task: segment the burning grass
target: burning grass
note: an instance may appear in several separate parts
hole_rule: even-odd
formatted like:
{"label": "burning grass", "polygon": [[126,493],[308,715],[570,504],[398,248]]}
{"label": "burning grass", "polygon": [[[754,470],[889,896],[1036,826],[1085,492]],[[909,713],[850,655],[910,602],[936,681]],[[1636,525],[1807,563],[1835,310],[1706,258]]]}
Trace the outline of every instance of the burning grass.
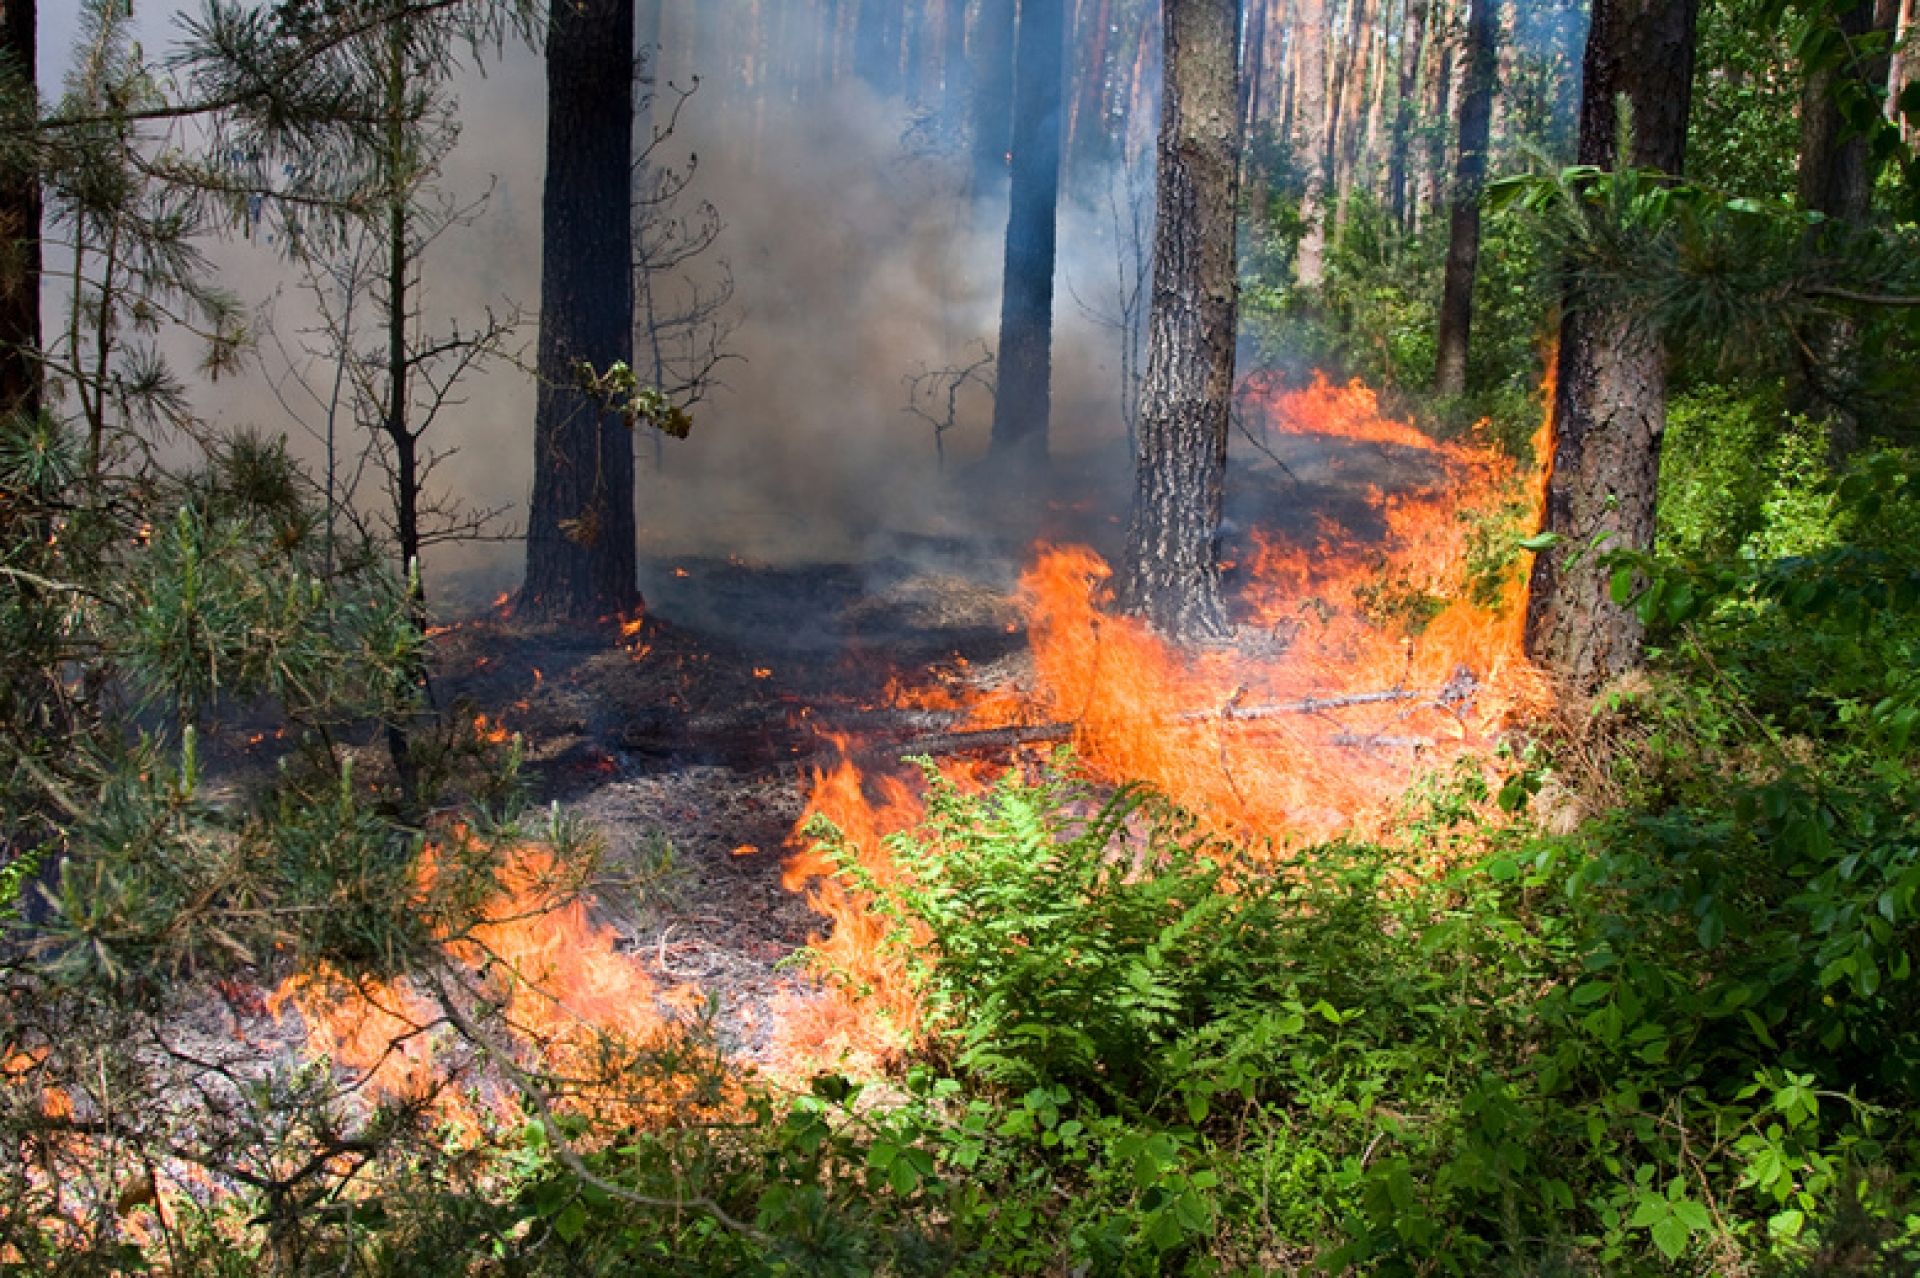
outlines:
{"label": "burning grass", "polygon": [[[1382,413],[1372,391],[1318,381],[1304,388],[1260,387],[1250,397],[1271,430],[1404,450],[1429,463],[1434,478],[1403,491],[1367,493],[1385,536],[1372,540],[1325,521],[1311,544],[1256,532],[1238,587],[1239,635],[1230,644],[1195,650],[1172,645],[1136,620],[1110,613],[1109,564],[1084,546],[1042,545],[1017,591],[1033,656],[1029,680],[963,701],[967,729],[1041,728],[1023,735],[1070,741],[1084,774],[1109,786],[1140,780],[1198,816],[1208,829],[1250,848],[1348,833],[1390,841],[1395,803],[1418,774],[1466,765],[1489,770],[1507,727],[1547,705],[1545,681],[1521,654],[1525,577],[1513,542],[1536,526],[1543,485],[1488,447],[1436,441]],[[791,839],[788,882],[833,923],[815,952],[867,1012],[848,1007],[843,1020],[873,1028],[837,1030],[824,1041],[869,1057],[908,1037],[917,1013],[865,899],[835,878],[804,821]],[[885,886],[895,873],[887,837],[915,824],[924,812],[917,787],[891,774],[864,776],[850,752],[839,764],[815,771],[807,818],[824,817],[840,830],[864,874]],[[965,791],[994,773],[977,761],[943,759],[939,772]],[[905,706],[953,705],[954,691],[894,687],[893,702]]]}

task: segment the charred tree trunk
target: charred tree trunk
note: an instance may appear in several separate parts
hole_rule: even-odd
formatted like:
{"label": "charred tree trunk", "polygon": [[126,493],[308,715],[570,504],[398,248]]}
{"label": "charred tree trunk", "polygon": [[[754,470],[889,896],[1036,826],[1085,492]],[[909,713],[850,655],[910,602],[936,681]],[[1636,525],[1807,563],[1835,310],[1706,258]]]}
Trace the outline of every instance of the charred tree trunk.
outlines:
{"label": "charred tree trunk", "polygon": [[995,457],[1026,462],[1045,461],[1050,410],[1053,282],[1057,239],[1057,209],[1063,120],[1061,110],[1065,45],[1063,0],[1022,0],[1019,19],[1013,128],[1012,178],[1005,258],[991,449]]}
{"label": "charred tree trunk", "polygon": [[[1865,133],[1848,129],[1843,118],[1843,94],[1884,94],[1891,70],[1890,52],[1883,47],[1871,57],[1857,58],[1844,51],[1835,62],[1810,67],[1803,86],[1797,192],[1800,208],[1825,215],[1825,224],[1809,232],[1809,248],[1845,253],[1847,238],[1863,229],[1869,219],[1875,168]],[[1788,384],[1789,408],[1825,423],[1830,456],[1837,462],[1852,452],[1858,441],[1859,418],[1853,402],[1858,377],[1860,331],[1857,322],[1847,315],[1819,317],[1804,336],[1801,360]],[[1897,0],[1862,0],[1833,19],[1848,51],[1857,48],[1869,33],[1895,34],[1898,18]]]}
{"label": "charred tree trunk", "polygon": [[1007,173],[1013,128],[1015,0],[981,0],[976,32],[975,87],[973,105],[973,186],[976,199],[995,193]]}
{"label": "charred tree trunk", "polygon": [[[1528,654],[1576,690],[1589,691],[1641,662],[1644,630],[1634,612],[1612,601],[1607,571],[1595,562],[1597,549],[1647,550],[1653,542],[1666,380],[1664,344],[1650,322],[1616,301],[1568,309],[1562,322],[1545,524],[1560,540],[1537,556],[1532,573],[1526,630]],[[1681,170],[1690,110],[1697,0],[1596,0],[1585,58],[1579,152],[1579,162],[1610,168],[1614,160],[1618,122],[1615,98],[1623,94],[1631,105],[1633,132],[1628,158],[1633,165],[1677,175]]]}
{"label": "charred tree trunk", "polygon": [[[0,171],[0,415],[33,414],[39,411],[41,384],[41,190],[37,173],[30,166]],[[0,56],[22,76],[29,90],[36,85],[36,0],[0,0]]]}
{"label": "charred tree trunk", "polygon": [[1485,179],[1495,84],[1494,0],[1471,0],[1465,56],[1467,60],[1454,183],[1450,197],[1450,226],[1437,340],[1436,393],[1456,397],[1466,391],[1473,302],[1481,230],[1480,199]]}
{"label": "charred tree trunk", "polygon": [[1216,540],[1220,523],[1235,359],[1237,305],[1235,224],[1238,178],[1237,64],[1239,0],[1165,0],[1165,61],[1158,166],[1153,298],[1135,490],[1121,590],[1121,604],[1169,635],[1186,638],[1218,637],[1228,631],[1218,572]]}
{"label": "charred tree trunk", "polygon": [[638,605],[633,445],[623,417],[581,386],[582,365],[602,374],[614,363],[631,363],[633,315],[631,190],[634,0],[573,0],[552,6],[546,53],[549,115],[543,205],[542,284],[535,436],[535,478],[529,517],[527,574],[521,603],[537,614],[586,619],[630,611]]}

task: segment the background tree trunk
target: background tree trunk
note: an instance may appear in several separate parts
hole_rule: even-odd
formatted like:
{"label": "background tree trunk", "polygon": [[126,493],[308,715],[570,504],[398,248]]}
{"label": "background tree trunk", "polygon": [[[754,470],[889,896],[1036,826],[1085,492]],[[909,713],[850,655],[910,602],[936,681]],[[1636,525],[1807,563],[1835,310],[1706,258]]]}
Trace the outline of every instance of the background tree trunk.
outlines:
{"label": "background tree trunk", "polygon": [[1061,111],[1065,46],[1063,0],[1022,0],[1019,18],[1013,127],[1013,166],[1005,258],[991,450],[996,457],[1044,461],[1050,412],[1053,283],[1057,233],[1057,209],[1063,120]]}
{"label": "background tree trunk", "polygon": [[[1569,309],[1562,320],[1545,525],[1561,539],[1536,557],[1532,573],[1526,632],[1527,652],[1575,690],[1589,691],[1642,661],[1643,629],[1635,613],[1611,600],[1608,573],[1595,562],[1597,549],[1645,550],[1653,543],[1666,380],[1665,347],[1651,324],[1617,303]],[[1678,175],[1682,167],[1690,108],[1697,0],[1596,0],[1584,63],[1579,162],[1612,168],[1617,130],[1616,96],[1624,95],[1631,105],[1633,132],[1628,158],[1633,165]]]}
{"label": "background tree trunk", "polygon": [[1426,43],[1426,29],[1429,0],[1408,0],[1398,71],[1397,94],[1389,147],[1387,186],[1387,202],[1395,222],[1403,228],[1409,226],[1408,171],[1412,128],[1417,106],[1418,74]]}
{"label": "background tree trunk", "polygon": [[1008,154],[1012,145],[1014,77],[1015,0],[981,0],[976,27],[973,113],[973,185],[976,199],[992,194],[1008,172]]}
{"label": "background tree trunk", "polygon": [[[30,168],[0,172],[0,415],[38,412],[40,402],[41,290],[41,192],[37,174]],[[28,87],[37,86],[35,0],[0,0],[0,54],[24,76]]]}
{"label": "background tree trunk", "polygon": [[522,606],[549,616],[588,618],[630,611],[638,607],[633,442],[622,417],[579,388],[576,366],[583,362],[602,374],[615,362],[631,362],[633,322],[631,192],[634,0],[574,0],[552,6],[546,51],[548,99],[547,162],[543,196],[542,283],[535,438],[535,478],[529,517],[527,574]]}
{"label": "background tree trunk", "polygon": [[1293,38],[1296,53],[1293,150],[1302,173],[1301,215],[1307,224],[1298,251],[1295,273],[1298,284],[1308,287],[1318,285],[1324,273],[1327,148],[1332,126],[1328,88],[1328,57],[1332,39],[1327,0],[1297,0]]}
{"label": "background tree trunk", "polygon": [[1218,637],[1229,631],[1216,562],[1235,362],[1237,303],[1236,274],[1238,0],[1165,0],[1165,61],[1158,167],[1153,298],[1135,491],[1121,591],[1122,605],[1169,635],[1186,638]]}
{"label": "background tree trunk", "polygon": [[1471,0],[1467,39],[1465,88],[1460,119],[1458,152],[1451,196],[1449,240],[1437,339],[1436,393],[1458,397],[1466,391],[1473,302],[1481,228],[1479,202],[1485,178],[1495,84],[1495,6],[1492,0]]}
{"label": "background tree trunk", "polygon": [[[1892,63],[1890,50],[1810,68],[1802,88],[1797,193],[1801,209],[1826,215],[1827,224],[1809,232],[1810,243],[1825,241],[1834,252],[1847,252],[1846,237],[1867,225],[1871,209],[1874,168],[1865,134],[1848,130],[1842,117],[1841,94],[1850,90],[1882,95],[1888,87]],[[1854,449],[1859,437],[1859,416],[1853,402],[1858,376],[1859,325],[1851,316],[1835,315],[1817,319],[1806,334],[1801,361],[1788,383],[1789,408],[1825,423],[1830,454],[1837,463]],[[1881,33],[1890,40],[1897,32],[1897,0],[1863,0],[1833,18],[1849,50],[1871,33]]]}

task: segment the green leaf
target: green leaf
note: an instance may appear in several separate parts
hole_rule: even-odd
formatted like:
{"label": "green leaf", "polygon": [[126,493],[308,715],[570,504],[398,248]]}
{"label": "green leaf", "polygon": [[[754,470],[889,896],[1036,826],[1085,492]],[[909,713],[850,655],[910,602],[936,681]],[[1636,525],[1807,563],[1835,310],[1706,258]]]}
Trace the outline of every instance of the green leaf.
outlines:
{"label": "green leaf", "polygon": [[1683,1222],[1691,1231],[1705,1231],[1711,1228],[1711,1218],[1706,1208],[1699,1202],[1685,1198],[1673,1200],[1672,1207],[1673,1215]]}
{"label": "green leaf", "polygon": [[1651,1236],[1656,1246],[1667,1259],[1676,1260],[1686,1249],[1691,1232],[1686,1224],[1670,1214],[1652,1227]]}
{"label": "green leaf", "polygon": [[1532,536],[1520,539],[1516,544],[1522,549],[1536,552],[1546,550],[1564,541],[1563,535],[1550,530],[1546,530]]}

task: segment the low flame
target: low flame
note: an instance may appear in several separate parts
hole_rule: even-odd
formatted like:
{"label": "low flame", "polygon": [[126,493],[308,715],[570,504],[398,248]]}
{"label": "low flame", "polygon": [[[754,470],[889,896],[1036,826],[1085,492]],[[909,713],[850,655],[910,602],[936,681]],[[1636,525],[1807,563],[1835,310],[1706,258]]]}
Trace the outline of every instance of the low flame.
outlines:
{"label": "low flame", "polygon": [[[307,1051],[355,1074],[363,1090],[376,1098],[429,1098],[449,1121],[475,1123],[506,1113],[509,1092],[459,1094],[444,1085],[459,1069],[449,1057],[451,1004],[468,1005],[462,1015],[483,1023],[520,1065],[548,1080],[564,1080],[562,1107],[580,1106],[621,1123],[654,1122],[685,1110],[692,1093],[692,1081],[649,1077],[644,1094],[607,1090],[606,1063],[621,1054],[661,1047],[673,1041],[679,1029],[665,1009],[699,1007],[705,998],[695,987],[659,987],[641,964],[623,953],[616,933],[591,918],[585,901],[563,889],[566,878],[543,847],[518,848],[499,872],[500,892],[482,921],[442,943],[452,971],[460,973],[460,987],[436,996],[412,980],[350,982],[330,970],[288,981],[267,1000],[275,1016],[295,1008],[307,1033]],[[436,874],[436,852],[424,860],[423,889]]]}

